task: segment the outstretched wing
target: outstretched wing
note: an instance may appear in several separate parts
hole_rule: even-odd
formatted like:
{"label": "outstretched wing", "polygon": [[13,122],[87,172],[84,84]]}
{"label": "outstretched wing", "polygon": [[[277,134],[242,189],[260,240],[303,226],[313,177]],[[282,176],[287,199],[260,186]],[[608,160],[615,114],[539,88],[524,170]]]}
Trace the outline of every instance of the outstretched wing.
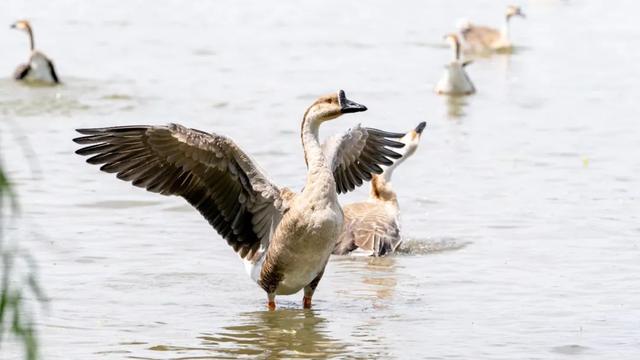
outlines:
{"label": "outstretched wing", "polygon": [[402,156],[389,148],[402,148],[405,144],[392,140],[405,136],[401,133],[392,133],[370,128],[365,128],[358,125],[342,135],[330,138],[323,144],[324,152],[333,171],[338,193],[345,193],[353,190],[364,182],[371,180],[373,174],[381,174],[383,170],[380,165],[389,166],[394,162],[390,159],[397,159]]}
{"label": "outstretched wing", "polygon": [[118,178],[150,191],[166,195],[177,195],[184,198],[199,211],[236,252],[243,258],[251,258],[260,247],[267,248],[272,228],[278,224],[287,206],[287,201],[290,197],[288,189],[281,190],[269,181],[249,157],[229,138],[192,129],[175,124],[164,126],[127,126],[76,130],[85,136],[74,139],[77,144],[90,145],[75,151],[81,155],[94,155],[86,160],[91,164],[103,164],[100,170],[110,173],[116,173]]}

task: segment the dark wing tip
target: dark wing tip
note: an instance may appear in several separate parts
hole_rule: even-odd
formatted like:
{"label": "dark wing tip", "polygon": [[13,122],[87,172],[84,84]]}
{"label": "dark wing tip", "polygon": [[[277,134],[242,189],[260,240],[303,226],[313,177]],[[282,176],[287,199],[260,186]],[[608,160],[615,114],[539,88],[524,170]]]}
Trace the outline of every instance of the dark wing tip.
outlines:
{"label": "dark wing tip", "polygon": [[387,146],[395,148],[402,148],[406,145],[404,143],[390,140],[388,140],[385,144],[385,146]]}
{"label": "dark wing tip", "polygon": [[78,144],[84,145],[89,144],[94,144],[101,141],[99,137],[93,135],[90,135],[86,136],[79,137],[72,139],[72,141]]}
{"label": "dark wing tip", "polygon": [[336,183],[337,187],[337,193],[340,194],[347,193],[348,191],[344,185],[340,183]]}
{"label": "dark wing tip", "polygon": [[107,128],[80,128],[75,130],[77,131],[77,132],[84,135],[90,135],[99,134],[105,132],[105,129]]}
{"label": "dark wing tip", "polygon": [[401,138],[405,136],[405,133],[399,133],[389,132],[381,130],[374,128],[366,128],[367,132],[368,132],[373,135],[385,137],[390,138]]}
{"label": "dark wing tip", "polygon": [[398,153],[391,150],[389,150],[389,153],[385,154],[385,155],[394,159],[398,159],[402,157],[402,155]]}
{"label": "dark wing tip", "polygon": [[145,131],[153,127],[149,125],[129,125],[127,126],[116,126],[112,127],[92,128],[84,128],[76,129],[76,131],[82,134],[87,134],[87,135],[91,134],[114,133],[119,133],[131,131]]}
{"label": "dark wing tip", "polygon": [[[85,150],[85,148],[84,147],[79,149],[74,152],[75,154],[83,156],[86,155]],[[76,139],[73,140],[76,141]]]}

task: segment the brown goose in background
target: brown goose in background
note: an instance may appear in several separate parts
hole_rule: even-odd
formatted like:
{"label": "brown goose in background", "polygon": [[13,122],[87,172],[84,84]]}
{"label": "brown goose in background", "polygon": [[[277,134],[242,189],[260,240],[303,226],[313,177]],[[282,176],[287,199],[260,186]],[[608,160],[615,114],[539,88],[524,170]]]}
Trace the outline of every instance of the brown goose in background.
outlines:
{"label": "brown goose in background", "polygon": [[77,130],[85,136],[74,139],[76,143],[87,145],[76,152],[81,155],[93,155],[86,161],[91,164],[102,164],[101,171],[116,173],[117,177],[152,192],[183,197],[201,213],[212,226],[245,261],[246,269],[259,286],[267,292],[269,309],[275,309],[275,296],[293,294],[304,288],[303,306],[308,309],[311,305],[311,298],[320,280],[343,223],[343,211],[337,199],[337,193],[350,191],[383,171],[380,165],[392,165],[391,159],[402,156],[388,148],[401,148],[404,144],[390,139],[403,137],[403,135],[357,126],[321,147],[319,140],[319,127],[323,122],[335,119],[344,114],[365,111],[366,107],[347,99],[343,91],[318,98],[306,111],[302,121],[301,134],[303,147],[308,169],[306,184],[300,193],[276,186],[260,169],[254,161],[229,138],[173,124],[166,126],[130,126]]}
{"label": "brown goose in background", "polygon": [[525,18],[525,14],[522,12],[520,7],[511,5],[506,8],[505,15],[505,22],[503,26],[500,30],[491,27],[475,25],[465,19],[458,21],[458,28],[464,40],[463,44],[465,52],[480,53],[507,51],[511,50],[513,46],[510,37],[510,21],[512,17],[517,16]]}
{"label": "brown goose in background", "polygon": [[11,28],[23,31],[27,33],[29,37],[31,54],[28,63],[22,64],[18,66],[14,73],[14,78],[18,80],[48,84],[58,84],[59,80],[52,61],[45,55],[41,52],[35,49],[33,31],[29,22],[25,20],[20,20],[10,26]]}
{"label": "brown goose in background", "polygon": [[340,255],[346,255],[354,251],[363,252],[367,255],[378,257],[391,254],[398,248],[402,241],[399,219],[399,207],[397,197],[392,187],[391,180],[392,173],[401,163],[414,154],[419,144],[422,133],[426,125],[424,121],[399,140],[405,145],[405,151],[401,158],[392,165],[385,169],[382,175],[374,175],[371,184],[370,196],[368,201],[349,204],[343,207],[344,215],[344,221],[343,230],[336,244],[333,254]]}

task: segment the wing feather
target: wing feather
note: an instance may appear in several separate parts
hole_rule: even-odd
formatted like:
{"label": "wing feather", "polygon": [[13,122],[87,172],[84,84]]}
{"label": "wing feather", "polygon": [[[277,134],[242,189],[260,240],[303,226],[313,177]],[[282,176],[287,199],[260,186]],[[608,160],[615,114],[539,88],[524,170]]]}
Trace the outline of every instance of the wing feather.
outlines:
{"label": "wing feather", "polygon": [[338,193],[344,193],[353,190],[364,182],[371,180],[373,174],[380,174],[383,170],[379,165],[390,165],[394,162],[390,159],[397,159],[402,156],[390,148],[402,148],[404,144],[394,140],[403,137],[403,133],[393,133],[371,128],[365,128],[358,125],[342,135],[328,139],[323,145],[325,153],[331,165],[336,183]]}
{"label": "wing feather", "polygon": [[282,198],[283,191],[273,184],[256,165],[231,139],[174,124],[166,126],[126,126],[103,128],[81,129],[76,130],[84,136],[74,139],[76,143],[86,145],[75,152],[80,155],[89,156],[87,163],[101,165],[100,170],[110,173],[115,173],[117,177],[134,185],[156,193],[181,196],[194,206],[238,254],[244,258],[252,257],[257,251],[268,246],[272,226],[278,223],[286,210],[288,201]]}
{"label": "wing feather", "polygon": [[366,202],[352,203],[344,207],[344,220],[343,231],[339,237],[335,247],[333,253],[337,255],[345,255],[357,249],[360,249],[374,256],[383,256],[394,252],[401,242],[400,230],[397,220],[386,212],[384,205]]}

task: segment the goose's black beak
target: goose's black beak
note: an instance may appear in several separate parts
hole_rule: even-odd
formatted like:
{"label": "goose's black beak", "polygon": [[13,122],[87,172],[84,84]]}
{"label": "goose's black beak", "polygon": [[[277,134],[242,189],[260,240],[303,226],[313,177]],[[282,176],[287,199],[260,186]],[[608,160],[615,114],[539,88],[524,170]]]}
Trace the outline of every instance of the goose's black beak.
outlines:
{"label": "goose's black beak", "polygon": [[415,132],[418,134],[421,134],[425,128],[426,126],[426,122],[422,122],[415,128]]}
{"label": "goose's black beak", "polygon": [[11,24],[10,27],[11,29],[15,29],[16,28],[16,24],[14,23],[15,24]]}
{"label": "goose's black beak", "polygon": [[366,111],[367,107],[365,106],[352,101],[346,98],[345,92],[341,89],[339,92],[339,100],[341,108],[341,112],[342,114],[358,112]]}

